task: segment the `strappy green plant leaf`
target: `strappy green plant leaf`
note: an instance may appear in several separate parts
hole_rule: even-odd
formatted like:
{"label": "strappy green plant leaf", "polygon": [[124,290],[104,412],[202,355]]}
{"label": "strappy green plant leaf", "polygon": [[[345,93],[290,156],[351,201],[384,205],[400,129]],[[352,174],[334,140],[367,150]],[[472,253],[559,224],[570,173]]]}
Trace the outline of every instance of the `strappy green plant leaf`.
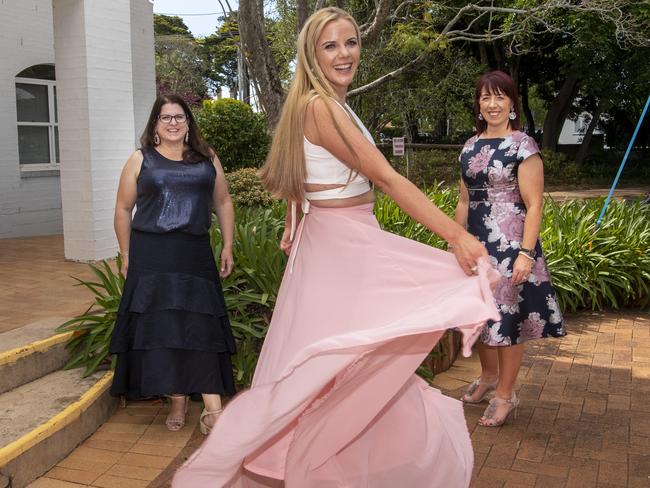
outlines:
{"label": "strappy green plant leaf", "polygon": [[[86,281],[76,278],[77,286],[83,286],[89,289],[95,296],[95,302],[82,314],[57,327],[56,332],[74,332],[71,340],[65,345],[70,352],[70,358],[63,369],[84,368],[83,376],[87,376],[93,373],[104,363],[110,367],[113,362],[109,356],[108,347],[115,322],[125,280],[121,272],[114,270],[110,263],[104,260],[99,265],[89,264],[90,268],[99,279],[99,282]],[[121,256],[118,255],[114,265],[118,271],[121,267]]]}

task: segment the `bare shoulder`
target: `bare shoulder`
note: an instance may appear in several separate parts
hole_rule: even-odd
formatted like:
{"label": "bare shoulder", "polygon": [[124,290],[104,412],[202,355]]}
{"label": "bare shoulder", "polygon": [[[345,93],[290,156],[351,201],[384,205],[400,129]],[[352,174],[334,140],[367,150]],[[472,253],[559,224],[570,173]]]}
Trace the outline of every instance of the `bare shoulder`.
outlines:
{"label": "bare shoulder", "polygon": [[138,173],[141,167],[144,157],[143,153],[141,149],[138,149],[132,153],[127,160],[124,167],[128,171]]}
{"label": "bare shoulder", "polygon": [[212,162],[215,167],[221,167],[221,163],[219,158],[216,152],[211,147],[210,152],[210,158]]}
{"label": "bare shoulder", "polygon": [[540,153],[533,153],[527,157],[521,162],[519,166],[523,166],[527,167],[538,166],[543,167],[543,161],[541,157]]}
{"label": "bare shoulder", "polygon": [[347,117],[342,108],[335,101],[327,100],[317,94],[307,103],[307,113],[313,116],[314,120],[319,122],[325,120],[331,122],[332,118],[336,119],[340,116]]}
{"label": "bare shoulder", "polygon": [[225,173],[222,167],[222,165],[218,156],[215,151],[211,148],[211,160],[217,174],[223,174]]}
{"label": "bare shoulder", "polygon": [[305,135],[309,141],[321,146],[326,147],[328,140],[333,137],[340,138],[340,133],[342,132],[353,137],[355,132],[356,127],[352,122],[349,115],[345,111],[335,100],[326,100],[319,96],[316,96],[309,101],[306,109],[306,113],[304,129]]}

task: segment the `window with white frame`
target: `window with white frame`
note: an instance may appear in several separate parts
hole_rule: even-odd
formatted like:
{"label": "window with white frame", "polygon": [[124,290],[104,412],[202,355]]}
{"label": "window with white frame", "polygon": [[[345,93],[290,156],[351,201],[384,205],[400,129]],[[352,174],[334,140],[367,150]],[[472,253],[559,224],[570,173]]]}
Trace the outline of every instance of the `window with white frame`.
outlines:
{"label": "window with white frame", "polygon": [[37,170],[59,168],[58,120],[57,115],[55,71],[53,65],[44,64],[33,66],[22,71],[16,76],[16,95],[18,138],[19,160],[22,170]]}

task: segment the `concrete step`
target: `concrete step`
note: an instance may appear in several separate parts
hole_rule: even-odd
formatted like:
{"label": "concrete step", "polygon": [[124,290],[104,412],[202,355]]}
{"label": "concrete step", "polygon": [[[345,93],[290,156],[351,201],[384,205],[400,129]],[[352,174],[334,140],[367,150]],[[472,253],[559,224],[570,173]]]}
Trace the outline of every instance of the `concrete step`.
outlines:
{"label": "concrete step", "polygon": [[109,418],[117,405],[117,400],[108,394],[113,372],[100,371],[86,378],[81,377],[81,369],[65,371],[56,371],[0,395],[0,447],[0,475],[10,479],[12,488],[20,488],[42,475],[67,455]]}
{"label": "concrete step", "polygon": [[61,317],[52,317],[0,334],[0,394],[30,382],[47,374],[62,368],[69,357],[69,352],[65,349],[65,345],[72,333],[57,334],[54,329],[68,319]]}
{"label": "concrete step", "polygon": [[54,317],[0,334],[0,487],[20,488],[42,475],[68,454],[107,420],[116,407],[117,401],[108,394],[113,372],[102,371],[82,379],[82,369],[65,371],[61,369],[69,357],[65,345],[72,333],[56,334],[53,329],[67,320],[62,317]]}

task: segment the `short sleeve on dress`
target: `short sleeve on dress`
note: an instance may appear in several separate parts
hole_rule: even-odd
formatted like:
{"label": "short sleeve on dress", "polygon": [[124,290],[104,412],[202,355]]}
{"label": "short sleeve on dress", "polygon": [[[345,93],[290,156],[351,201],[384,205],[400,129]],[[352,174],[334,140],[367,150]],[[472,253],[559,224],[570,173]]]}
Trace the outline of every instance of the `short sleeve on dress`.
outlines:
{"label": "short sleeve on dress", "polygon": [[532,137],[525,135],[522,139],[518,149],[517,155],[517,159],[520,163],[531,156],[540,152],[538,145]]}

